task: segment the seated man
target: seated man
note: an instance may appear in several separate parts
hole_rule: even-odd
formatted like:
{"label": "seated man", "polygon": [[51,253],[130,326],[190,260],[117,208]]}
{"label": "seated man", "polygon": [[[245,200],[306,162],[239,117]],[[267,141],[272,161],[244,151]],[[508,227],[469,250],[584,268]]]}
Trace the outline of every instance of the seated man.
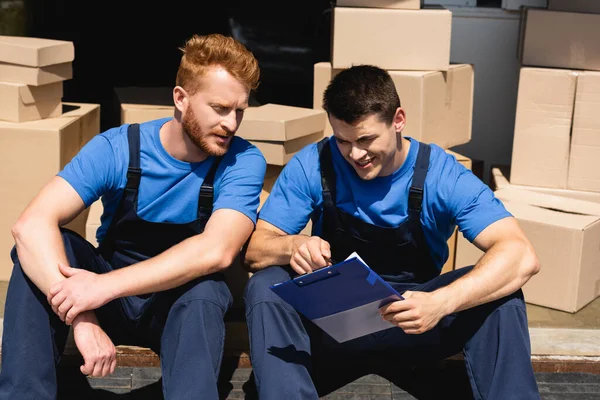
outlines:
{"label": "seated man", "polygon": [[[17,245],[11,254],[14,264],[6,301],[0,382],[0,399],[55,399],[57,395],[56,364],[64,348],[70,324],[73,328],[75,343],[85,360],[80,372],[96,377],[114,372],[116,360],[115,344],[144,345],[160,354],[165,399],[218,399],[217,382],[224,342],[224,315],[233,300],[221,274],[232,262],[254,228],[266,163],[260,151],[245,140],[235,137],[251,92],[258,85],[259,71],[257,60],[241,43],[221,35],[193,36],[185,45],[173,92],[175,107],[174,117],[110,129],[92,139],[57,176],[52,179],[26,208],[12,230]],[[77,234],[59,227],[70,221],[101,196],[105,208],[97,235],[98,249]]]}
{"label": "seated man", "polygon": [[[324,94],[324,106],[334,131],[333,137],[302,149],[283,170],[259,214],[259,221],[247,247],[246,264],[254,273],[246,287],[245,302],[251,343],[251,358],[260,399],[313,399],[318,397],[311,375],[310,348],[323,352],[336,351],[346,355],[356,352],[391,357],[403,366],[445,358],[463,350],[475,399],[533,399],[539,397],[531,362],[526,311],[521,286],[540,269],[535,252],[517,223],[490,189],[440,147],[402,136],[406,118],[393,82],[388,73],[380,68],[363,65],[343,70],[331,81]],[[329,265],[331,260],[342,261],[354,251],[406,299],[383,306],[380,311],[392,328],[339,344],[321,331],[314,333],[314,327],[270,290],[269,286]],[[448,256],[447,241],[456,226],[471,241],[486,252],[477,265],[440,275],[441,268]],[[313,236],[299,235],[310,218],[313,222]],[[298,356],[283,355],[282,349],[296,351]]]}

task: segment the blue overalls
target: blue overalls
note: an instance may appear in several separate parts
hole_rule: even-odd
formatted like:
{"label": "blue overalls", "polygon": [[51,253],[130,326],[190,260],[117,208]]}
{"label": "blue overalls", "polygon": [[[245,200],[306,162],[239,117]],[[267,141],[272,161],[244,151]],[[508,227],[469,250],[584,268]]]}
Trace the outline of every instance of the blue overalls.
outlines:
{"label": "blue overalls", "polygon": [[[232,297],[221,273],[199,278],[177,288],[147,295],[119,298],[95,310],[100,325],[116,345],[121,344],[149,347],[160,355],[164,398],[169,399],[218,399],[217,382],[222,356],[225,331],[223,317],[232,302]],[[0,399],[55,399],[57,395],[56,365],[64,349],[69,329],[52,310],[43,294],[23,272],[15,248],[11,254],[14,264],[7,295],[2,346],[2,370],[0,376]],[[130,158],[126,185],[121,200],[105,238],[97,249],[77,234],[66,229],[61,230],[67,256],[71,266],[102,274],[155,256],[183,240],[202,232],[212,212],[213,196],[213,181],[220,158],[215,159],[200,189],[197,220],[186,224],[156,223],[145,221],[137,215],[138,190],[142,172],[140,168],[140,136],[139,125],[133,124],[128,127],[129,154]]]}
{"label": "blue overalls", "polygon": [[[375,359],[388,358],[398,365],[407,366],[442,360],[463,350],[474,399],[540,399],[530,359],[530,346],[525,305],[521,290],[505,298],[444,317],[435,328],[421,335],[408,335],[396,327],[342,343],[338,343],[299,314],[270,290],[268,286],[291,278],[294,273],[289,267],[274,266],[258,272],[251,277],[245,291],[246,313],[250,336],[251,358],[260,400],[281,399],[316,399],[322,383],[326,381],[332,370],[318,371],[312,366],[328,364],[316,361],[356,355],[366,355]],[[322,237],[330,243],[333,260],[343,260],[355,250],[377,272],[402,294],[405,290],[431,292],[450,283],[470,271],[472,267],[460,269],[441,275],[430,256],[420,221],[424,184],[429,164],[430,146],[420,143],[411,187],[409,193],[409,218],[397,228],[381,227],[366,223],[336,207],[336,183],[329,142],[325,140],[319,143],[321,173],[324,203]]]}

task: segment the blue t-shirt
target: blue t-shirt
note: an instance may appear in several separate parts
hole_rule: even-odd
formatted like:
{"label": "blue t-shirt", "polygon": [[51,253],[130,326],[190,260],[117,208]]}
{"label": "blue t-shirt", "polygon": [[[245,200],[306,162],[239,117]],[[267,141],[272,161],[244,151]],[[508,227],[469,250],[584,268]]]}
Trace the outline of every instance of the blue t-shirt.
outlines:
{"label": "blue t-shirt", "polygon": [[[426,241],[435,264],[441,269],[448,258],[447,242],[456,225],[470,242],[490,224],[511,215],[488,187],[452,156],[436,145],[431,145],[430,164],[425,183],[421,220]],[[412,180],[419,142],[412,139],[408,156],[402,166],[391,175],[363,181],[341,154],[333,137],[330,140],[336,180],[336,206],[365,222],[384,227],[396,227],[408,219],[408,194]],[[300,151],[285,167],[278,178],[267,200],[260,211],[259,218],[279,228],[289,234],[298,234],[311,217],[313,222],[313,236],[321,234],[323,200],[317,144],[311,144]]]}
{"label": "blue t-shirt", "polygon": [[[211,156],[202,162],[190,163],[176,159],[167,152],[161,143],[159,133],[161,126],[172,118],[165,118],[140,124],[140,166],[143,172],[139,188],[137,215],[146,221],[182,224],[194,221],[197,217],[198,200],[200,187],[215,158]],[[96,236],[99,244],[104,237],[121,198],[127,179],[126,175],[129,163],[129,151],[126,124],[102,133],[91,139],[58,175],[66,180],[78,193],[87,208],[101,196],[104,210]],[[255,222],[266,168],[266,162],[261,152],[247,141],[238,137],[234,137],[216,172],[214,183],[214,211],[221,209],[232,209],[242,213]]]}

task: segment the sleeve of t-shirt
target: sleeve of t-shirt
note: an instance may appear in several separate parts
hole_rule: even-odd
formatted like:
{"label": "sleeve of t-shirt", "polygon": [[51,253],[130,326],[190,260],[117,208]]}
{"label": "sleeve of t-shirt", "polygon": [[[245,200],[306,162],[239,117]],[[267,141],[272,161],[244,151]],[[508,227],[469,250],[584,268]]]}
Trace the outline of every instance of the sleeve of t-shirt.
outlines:
{"label": "sleeve of t-shirt", "polygon": [[463,171],[459,175],[456,182],[450,202],[450,212],[458,227],[467,240],[471,242],[486,228],[493,223],[507,217],[513,216],[506,209],[501,201],[495,197],[494,192],[469,170],[463,167]]}
{"label": "sleeve of t-shirt", "polygon": [[[259,213],[259,218],[273,225],[287,233],[292,235],[297,234],[302,231],[308,222],[315,206],[315,200],[313,199],[310,181],[302,164],[296,155],[284,168],[277,179],[268,198]],[[305,155],[305,151],[300,154],[298,155]]]}
{"label": "sleeve of t-shirt", "polygon": [[217,189],[213,209],[231,209],[240,212],[250,218],[253,223],[256,223],[257,214],[264,177],[266,169],[266,162],[263,156],[256,147],[250,147],[242,153],[236,156],[236,161],[226,167],[222,180]]}
{"label": "sleeve of t-shirt", "polygon": [[86,207],[88,207],[110,189],[117,181],[115,164],[116,164],[114,151],[108,139],[103,135],[95,135],[64,168],[58,175],[67,181],[76,191],[83,201]]}

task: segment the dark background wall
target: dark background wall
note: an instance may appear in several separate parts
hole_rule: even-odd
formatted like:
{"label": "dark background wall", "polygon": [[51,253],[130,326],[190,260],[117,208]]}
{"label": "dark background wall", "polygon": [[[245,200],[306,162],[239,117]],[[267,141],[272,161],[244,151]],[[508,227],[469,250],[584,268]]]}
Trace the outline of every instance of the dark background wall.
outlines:
{"label": "dark background wall", "polygon": [[120,124],[116,103],[115,87],[173,87],[181,54],[179,49],[192,34],[220,33],[234,36],[245,44],[256,56],[261,67],[261,84],[253,99],[260,104],[275,103],[307,107],[312,107],[313,63],[329,60],[331,4],[328,0],[311,0],[293,3],[272,0],[192,1],[169,0],[161,2],[117,0],[91,1],[41,0],[24,0],[27,36],[74,41],[73,79],[64,82],[64,101],[101,103],[101,130]]}

